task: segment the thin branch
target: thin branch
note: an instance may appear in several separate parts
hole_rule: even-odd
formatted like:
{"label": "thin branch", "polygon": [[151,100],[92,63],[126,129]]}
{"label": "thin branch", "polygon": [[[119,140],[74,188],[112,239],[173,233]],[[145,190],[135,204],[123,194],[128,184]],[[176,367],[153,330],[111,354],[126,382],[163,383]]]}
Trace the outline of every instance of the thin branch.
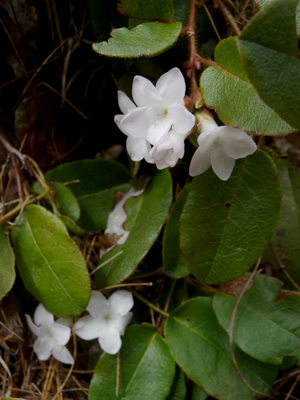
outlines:
{"label": "thin branch", "polygon": [[162,310],[158,307],[153,304],[147,300],[145,298],[135,291],[131,289],[132,294],[140,300],[149,307],[155,311],[161,314],[166,317],[170,316],[169,315],[168,313]]}
{"label": "thin branch", "polygon": [[223,3],[222,0],[215,0],[219,6],[224,17],[226,18],[233,29],[235,31],[236,35],[239,35],[241,32],[234,18]]}

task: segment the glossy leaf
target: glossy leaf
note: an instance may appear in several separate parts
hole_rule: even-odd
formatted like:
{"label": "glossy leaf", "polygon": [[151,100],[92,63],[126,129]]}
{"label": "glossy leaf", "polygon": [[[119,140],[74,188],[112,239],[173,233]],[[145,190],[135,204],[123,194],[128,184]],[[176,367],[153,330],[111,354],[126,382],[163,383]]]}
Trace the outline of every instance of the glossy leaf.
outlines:
{"label": "glossy leaf", "polygon": [[15,280],[15,258],[14,253],[9,243],[5,234],[5,224],[0,224],[0,246],[1,250],[0,255],[0,300],[9,292],[13,285]]}
{"label": "glossy leaf", "polygon": [[[300,360],[300,295],[286,295],[278,301],[275,301],[279,293],[282,286],[282,282],[274,278],[264,275],[257,275],[252,286],[243,296],[235,315],[233,330],[233,340],[242,350],[251,356],[263,362],[275,364],[281,364],[285,356],[290,355],[296,355]],[[236,297],[231,296],[221,293],[214,295],[213,305],[218,321],[225,330],[229,331],[230,321],[234,306],[236,302]]]}
{"label": "glossy leaf", "polygon": [[63,183],[68,183],[67,188],[71,190],[75,196],[81,209],[81,216],[77,222],[79,226],[88,231],[94,231],[105,230],[108,216],[114,206],[117,191],[127,192],[130,187],[129,183],[130,175],[124,166],[114,161],[99,159],[97,160],[82,160],[62,165],[55,168],[45,174],[46,179]]}
{"label": "glossy leaf", "polygon": [[15,253],[18,271],[27,290],[53,314],[61,317],[78,316],[86,307],[90,298],[90,281],[84,258],[77,246],[69,236],[63,222],[53,214],[41,206],[31,205],[26,207],[20,218],[16,220],[11,235]]}
{"label": "glossy leaf", "polygon": [[240,276],[250,268],[257,260],[275,229],[279,216],[281,201],[281,193],[279,181],[275,166],[268,155],[257,150],[254,154],[244,159],[237,160],[232,174],[228,181],[221,181],[211,169],[194,178],[181,218],[181,247],[187,268],[200,281],[210,284],[230,281]]}
{"label": "glossy leaf", "polygon": [[155,56],[160,54],[174,45],[181,31],[182,26],[180,22],[169,23],[169,24],[157,22],[150,22],[141,24],[130,30],[126,28],[114,29],[111,33],[111,38],[106,42],[102,42],[93,44],[93,48],[97,53],[111,57],[132,58],[137,58],[143,56]]}
{"label": "glossy leaf", "polygon": [[97,364],[91,384],[89,395],[89,400],[95,400],[108,397],[112,400],[120,399],[141,400],[141,392],[143,400],[164,400],[170,390],[175,372],[175,364],[168,345],[152,325],[144,324],[141,326],[134,325],[128,328],[122,340],[122,346],[120,352],[119,375],[119,386],[118,395],[116,395],[117,369],[117,355],[110,355],[105,352]]}
{"label": "glossy leaf", "polygon": [[261,99],[257,91],[249,79],[238,50],[236,38],[229,38],[220,42],[216,48],[215,53],[215,60],[220,66],[213,66],[208,68],[202,73],[200,83],[205,103],[209,107],[215,109],[223,123],[237,127],[250,133],[255,133],[263,135],[283,135],[294,131],[295,129],[287,123],[271,108]]}
{"label": "glossy leaf", "polygon": [[247,74],[262,100],[278,113],[277,114],[289,124],[295,128],[300,128],[300,62],[298,58],[298,45],[296,29],[296,7],[299,0],[275,0],[261,9],[250,21],[238,39],[238,46]]}
{"label": "glossy leaf", "polygon": [[180,219],[185,202],[190,189],[192,185],[187,185],[179,194],[175,203],[172,208],[169,218],[164,231],[163,244],[163,263],[164,269],[166,274],[172,278],[181,278],[190,274],[186,267],[180,251],[179,231],[180,227]]}
{"label": "glossy leaf", "polygon": [[144,0],[141,2],[134,2],[130,0],[119,0],[118,11],[123,15],[133,18],[144,20],[154,20],[164,22],[172,22],[174,11],[172,0],[164,0],[162,3],[161,0]]}
{"label": "glossy leaf", "polygon": [[[246,400],[255,399],[257,395],[247,387],[238,374],[231,357],[227,333],[220,326],[214,314],[211,298],[203,297],[197,297],[190,300],[169,315],[165,328],[165,337],[175,357],[176,361],[191,379],[213,397],[224,400]],[[243,375],[249,384],[257,390],[267,393],[270,389],[273,381],[276,377],[277,368],[269,364],[265,364],[255,360],[234,347],[234,350],[238,365]]]}
{"label": "glossy leaf", "polygon": [[268,246],[271,254],[271,259],[275,257],[274,265],[277,269],[279,263],[284,267],[296,282],[300,285],[300,271],[299,267],[300,251],[300,176],[297,170],[292,168],[283,167],[278,169],[282,190],[282,205],[279,220],[275,231]]}
{"label": "glossy leaf", "polygon": [[169,395],[167,396],[166,400],[185,400],[186,398],[187,391],[186,386],[186,381],[184,372],[183,372],[177,365],[175,374]]}
{"label": "glossy leaf", "polygon": [[[73,220],[76,221],[80,218],[80,208],[78,203],[74,195],[69,188],[60,182],[50,181],[48,184],[52,191],[52,198],[55,202],[59,212],[67,216]],[[44,189],[41,186],[37,180],[33,184],[33,190],[37,193],[43,193]],[[50,196],[47,194],[46,199]]]}
{"label": "glossy leaf", "polygon": [[166,169],[156,173],[145,191],[140,197],[128,199],[124,206],[128,216],[124,229],[130,232],[125,243],[117,246],[100,260],[102,264],[116,254],[122,251],[122,253],[109,263],[98,270],[96,274],[96,282],[99,287],[103,287],[113,285],[122,281],[132,274],[132,273],[151,248],[158,236],[163,225],[167,218],[172,201],[172,180],[169,171]]}

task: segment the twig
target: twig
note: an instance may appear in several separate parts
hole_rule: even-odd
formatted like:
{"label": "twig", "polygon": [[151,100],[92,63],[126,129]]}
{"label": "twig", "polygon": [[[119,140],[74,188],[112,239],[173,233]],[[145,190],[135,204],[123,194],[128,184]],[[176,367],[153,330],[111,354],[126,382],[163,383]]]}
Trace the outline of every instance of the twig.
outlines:
{"label": "twig", "polygon": [[292,386],[291,387],[284,400],[288,400],[290,397],[295,387],[299,382],[300,378],[300,373],[299,373]]}
{"label": "twig", "polygon": [[241,32],[233,16],[232,15],[225,6],[222,1],[223,0],[215,0],[219,6],[224,17],[226,18],[233,29],[235,31],[236,35],[239,35]]}
{"label": "twig", "polygon": [[120,352],[118,352],[117,355],[117,359],[116,376],[116,396],[118,396],[119,392],[120,376]]}
{"label": "twig", "polygon": [[208,9],[207,8],[205,4],[203,6],[208,16],[208,18],[209,18],[218,39],[220,41],[222,40],[215,25],[213,20],[210,14]]}
{"label": "twig", "polygon": [[121,254],[124,252],[122,251],[121,251],[117,253],[109,259],[104,262],[97,267],[91,272],[90,273],[89,275],[91,276],[93,274],[98,270],[107,264],[111,261],[112,261]]}
{"label": "twig", "polygon": [[169,315],[169,314],[153,304],[147,300],[142,296],[135,291],[131,289],[130,290],[133,294],[136,297],[149,307],[155,311],[161,314],[166,317],[170,316]]}
{"label": "twig", "polygon": [[102,289],[99,289],[100,292],[103,291],[112,289],[121,287],[136,286],[146,286],[150,287],[154,285],[153,284],[152,282],[147,282],[143,283],[123,283],[110,286],[108,286]]}

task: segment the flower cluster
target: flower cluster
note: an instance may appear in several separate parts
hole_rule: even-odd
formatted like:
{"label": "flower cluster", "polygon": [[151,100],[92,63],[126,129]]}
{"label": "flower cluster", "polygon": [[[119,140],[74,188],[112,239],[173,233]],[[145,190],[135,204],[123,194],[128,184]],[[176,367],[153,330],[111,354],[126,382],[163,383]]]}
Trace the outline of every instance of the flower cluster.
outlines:
{"label": "flower cluster", "polygon": [[118,98],[119,106],[123,115],[115,115],[115,121],[119,128],[127,137],[126,147],[129,154],[133,161],[138,161],[144,158],[147,162],[155,163],[158,169],[175,166],[179,158],[182,158],[184,154],[184,141],[195,125],[195,116],[184,107],[183,102],[186,88],[184,77],[178,68],[174,68],[159,78],[155,86],[147,79],[141,76],[136,76],[133,81],[132,92],[133,103],[126,94],[120,91],[118,93]]}
{"label": "flower cluster", "polygon": [[[131,292],[120,290],[113,293],[108,300],[103,294],[97,291],[92,291],[90,301],[86,309],[90,315],[85,316],[77,320],[74,326],[75,333],[81,338],[87,340],[98,338],[101,348],[109,354],[115,354],[121,349],[121,340],[120,336],[124,334],[126,328],[132,317],[130,310],[133,306],[133,298]],[[72,320],[71,318],[58,318],[55,322],[53,315],[46,310],[42,304],[39,304],[34,313],[34,324],[29,315],[25,315],[30,329],[37,337],[32,347],[40,360],[46,360],[52,355],[58,360],[66,364],[73,364],[74,360],[68,349],[65,346],[70,339]]]}
{"label": "flower cluster", "polygon": [[[115,121],[120,130],[127,136],[126,146],[128,153],[133,161],[139,161],[143,159],[150,163],[155,163],[158,169],[175,166],[179,158],[183,157],[185,148],[184,141],[191,132],[195,124],[195,116],[184,107],[183,102],[186,87],[183,75],[178,68],[173,68],[159,78],[155,86],[147,79],[141,76],[136,76],[133,81],[132,96],[134,102],[130,100],[126,94],[121,91],[118,92],[118,103],[123,114],[115,115]],[[212,117],[203,112],[197,114],[197,129],[200,134],[198,138],[199,147],[193,156],[190,167],[190,175],[194,176],[203,173],[211,166],[220,179],[227,180],[231,175],[236,159],[245,157],[253,153],[257,148],[255,143],[244,131],[228,126],[218,126]]]}

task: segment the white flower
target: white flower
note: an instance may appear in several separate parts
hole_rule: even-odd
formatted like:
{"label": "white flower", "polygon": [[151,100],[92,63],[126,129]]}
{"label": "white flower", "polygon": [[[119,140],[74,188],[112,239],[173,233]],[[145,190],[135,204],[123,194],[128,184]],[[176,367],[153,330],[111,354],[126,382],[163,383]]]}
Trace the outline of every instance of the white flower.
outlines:
{"label": "white flower", "polygon": [[176,164],[179,158],[182,158],[184,154],[184,141],[185,137],[181,135],[171,132],[164,137],[150,150],[150,155],[155,161],[157,168],[161,170],[167,167],[174,167]]}
{"label": "white flower", "polygon": [[194,154],[191,161],[189,172],[191,176],[196,176],[206,171],[211,166],[218,177],[224,181],[228,180],[234,167],[236,159],[243,158],[255,152],[257,148],[255,143],[246,132],[230,126],[218,126],[209,116],[200,117],[200,123],[197,127],[203,132],[199,135],[198,140],[199,147]]}
{"label": "white flower", "polygon": [[112,294],[108,300],[103,294],[97,291],[92,291],[91,298],[86,310],[91,314],[81,318],[75,323],[74,330],[79,337],[85,340],[99,339],[99,344],[103,350],[110,354],[115,354],[121,349],[121,340],[120,336],[124,334],[126,328],[132,317],[132,313],[128,311],[133,307],[133,298],[130,292],[123,290],[119,290]]}
{"label": "white flower", "polygon": [[[143,137],[138,138],[130,135],[130,133],[125,130],[121,125],[121,122],[125,116],[120,114],[115,116],[114,120],[117,125],[122,132],[127,136],[126,147],[128,153],[133,161],[139,161],[144,158],[149,163],[155,162],[151,158],[149,154],[151,147],[150,143]],[[118,101],[120,109],[126,116],[129,112],[137,107],[135,105],[124,92],[118,90]]]}
{"label": "white flower", "polygon": [[[127,134],[140,139],[145,138],[150,144],[155,145],[172,129],[179,135],[186,135],[193,127],[195,123],[195,117],[183,106],[183,102],[186,88],[184,78],[181,72],[178,68],[173,68],[159,78],[155,86],[147,79],[141,76],[135,76],[132,89],[132,96],[135,104],[122,101],[122,108],[119,100],[120,107],[124,115],[122,119],[118,118],[121,130]],[[136,103],[137,107],[134,107]]]}
{"label": "white flower", "polygon": [[29,315],[25,314],[26,319],[30,329],[37,337],[36,341],[34,343],[33,348],[38,357],[39,360],[47,360],[51,354],[59,361],[66,364],[73,364],[74,360],[68,349],[64,347],[70,339],[71,329],[65,324],[71,324],[71,318],[68,319],[64,318],[59,318],[55,323],[53,315],[46,310],[42,304],[39,304],[34,313],[34,324]]}

